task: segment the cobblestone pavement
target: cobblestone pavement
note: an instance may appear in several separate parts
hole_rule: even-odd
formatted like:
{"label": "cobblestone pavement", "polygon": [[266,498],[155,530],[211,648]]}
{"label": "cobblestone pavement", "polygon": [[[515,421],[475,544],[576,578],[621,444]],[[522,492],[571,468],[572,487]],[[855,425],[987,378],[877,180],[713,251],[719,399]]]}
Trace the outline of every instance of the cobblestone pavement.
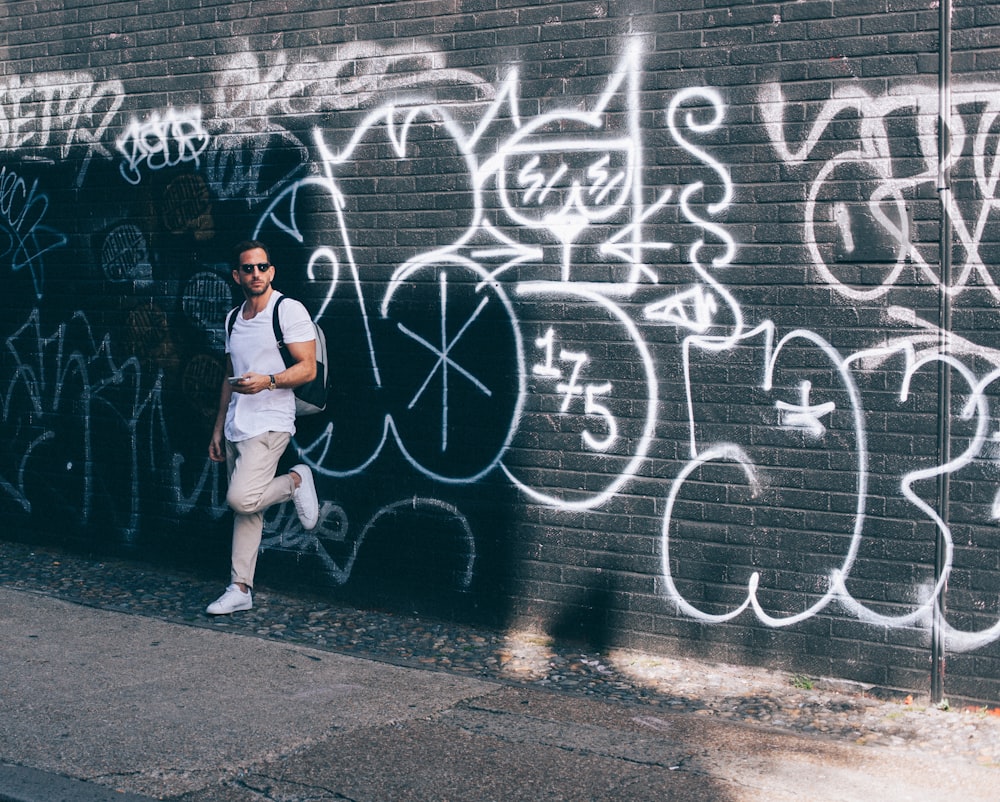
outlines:
{"label": "cobblestone pavement", "polygon": [[874,698],[857,685],[740,666],[729,666],[621,650],[589,653],[533,633],[506,633],[441,621],[331,605],[314,599],[256,589],[254,610],[217,618],[205,616],[203,607],[222,590],[219,584],[122,560],[92,559],[43,548],[0,542],[0,584],[101,608],[244,635],[286,641],[378,661],[449,672],[648,707],[655,710],[717,716],[750,724],[857,743],[926,752],[997,768],[1000,781],[1000,708],[938,708],[926,700]]}

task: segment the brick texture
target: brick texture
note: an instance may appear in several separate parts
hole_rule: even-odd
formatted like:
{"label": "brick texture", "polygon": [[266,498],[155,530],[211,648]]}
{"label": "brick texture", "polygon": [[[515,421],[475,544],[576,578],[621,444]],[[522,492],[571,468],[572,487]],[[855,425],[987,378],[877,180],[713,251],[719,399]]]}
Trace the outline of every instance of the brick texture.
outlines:
{"label": "brick texture", "polygon": [[206,458],[224,364],[223,315],[237,301],[228,263],[231,244],[254,234],[271,244],[278,288],[303,300],[328,335],[333,380],[327,412],[300,420],[291,459],[314,465],[323,508],[319,529],[303,533],[291,507],[268,511],[258,581],[504,627],[528,625],[589,642],[758,664],[920,693],[931,685],[934,635],[945,643],[944,689],[953,698],[1000,702],[1000,538],[997,523],[1000,239],[995,211],[999,16],[989,4],[957,4],[947,69],[952,161],[938,170],[938,14],[924,3],[871,0],[776,3],[479,0],[155,2],[65,3],[9,0],[0,16],[0,266],[5,282],[0,382],[0,499],[7,537],[129,555],[226,576],[230,522],[221,470]]}

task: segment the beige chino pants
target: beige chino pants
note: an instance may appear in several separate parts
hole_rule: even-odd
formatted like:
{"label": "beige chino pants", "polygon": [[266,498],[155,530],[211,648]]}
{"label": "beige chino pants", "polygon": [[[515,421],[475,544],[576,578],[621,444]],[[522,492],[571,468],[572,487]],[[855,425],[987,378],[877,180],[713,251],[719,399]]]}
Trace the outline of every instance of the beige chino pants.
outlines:
{"label": "beige chino pants", "polygon": [[294,480],[290,474],[275,475],[278,463],[292,436],[286,432],[269,432],[244,441],[234,442],[226,441],[227,468],[229,480],[227,502],[235,515],[232,545],[231,581],[252,587],[264,524],[264,511],[273,505],[291,500],[295,489]]}

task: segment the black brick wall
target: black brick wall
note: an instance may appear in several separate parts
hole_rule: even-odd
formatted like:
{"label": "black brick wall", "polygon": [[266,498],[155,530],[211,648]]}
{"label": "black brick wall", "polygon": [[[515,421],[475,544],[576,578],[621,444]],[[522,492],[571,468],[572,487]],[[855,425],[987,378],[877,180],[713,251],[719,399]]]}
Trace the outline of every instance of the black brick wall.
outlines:
{"label": "black brick wall", "polygon": [[[235,299],[226,260],[232,243],[254,233],[273,244],[279,288],[302,299],[325,328],[335,356],[333,398],[326,414],[301,421],[294,447],[316,468],[324,514],[319,530],[304,534],[289,508],[268,513],[259,581],[342,599],[544,631],[592,643],[786,668],[914,692],[930,688],[933,633],[946,642],[945,692],[953,698],[1000,701],[1000,579],[997,310],[1000,292],[997,186],[1000,16],[994,3],[953,1],[949,87],[953,141],[949,192],[938,187],[939,13],[925,2],[595,2],[274,0],[270,2],[10,2],[0,11],[0,270],[5,282],[0,383],[0,499],[8,537],[142,557],[226,577],[230,523],[220,473],[205,454],[222,367],[222,318]],[[939,244],[943,224],[951,228],[951,278],[943,276]]]}

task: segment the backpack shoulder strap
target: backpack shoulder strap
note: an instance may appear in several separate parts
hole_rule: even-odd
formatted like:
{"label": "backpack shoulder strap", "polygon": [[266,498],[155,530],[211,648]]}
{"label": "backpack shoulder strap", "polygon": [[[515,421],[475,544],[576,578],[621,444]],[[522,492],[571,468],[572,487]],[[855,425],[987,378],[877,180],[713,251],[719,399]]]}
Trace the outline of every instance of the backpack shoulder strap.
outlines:
{"label": "backpack shoulder strap", "polygon": [[275,338],[279,350],[285,348],[279,316],[279,306],[286,296],[280,295],[275,302],[272,315],[272,325]]}
{"label": "backpack shoulder strap", "polygon": [[226,328],[227,334],[231,335],[235,324],[236,315],[242,306],[242,304],[232,309],[227,315],[226,320]]}

